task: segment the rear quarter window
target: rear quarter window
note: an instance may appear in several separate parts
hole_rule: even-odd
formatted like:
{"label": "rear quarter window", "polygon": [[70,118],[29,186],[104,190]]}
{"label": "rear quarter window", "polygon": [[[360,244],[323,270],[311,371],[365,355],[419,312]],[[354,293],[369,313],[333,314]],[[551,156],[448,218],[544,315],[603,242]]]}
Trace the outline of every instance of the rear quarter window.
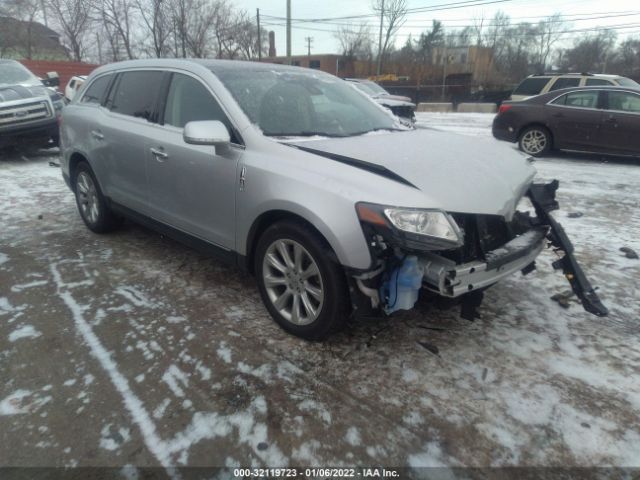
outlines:
{"label": "rear quarter window", "polygon": [[542,91],[549,81],[550,77],[534,77],[523,80],[513,92],[514,95],[526,95],[530,96],[537,95]]}
{"label": "rear quarter window", "polygon": [[621,86],[628,87],[632,87],[636,88],[640,87],[640,85],[636,82],[635,81],[628,78],[623,77],[621,78],[616,79],[617,84]]}
{"label": "rear quarter window", "polygon": [[586,81],[586,86],[607,86],[614,85],[614,83],[608,80],[603,79],[599,79],[589,78]]}

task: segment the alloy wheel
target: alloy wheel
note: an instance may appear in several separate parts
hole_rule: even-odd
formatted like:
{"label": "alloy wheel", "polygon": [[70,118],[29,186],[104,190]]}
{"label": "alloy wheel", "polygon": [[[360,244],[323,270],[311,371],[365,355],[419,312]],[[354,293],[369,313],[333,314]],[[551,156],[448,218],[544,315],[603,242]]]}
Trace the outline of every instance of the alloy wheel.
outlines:
{"label": "alloy wheel", "polygon": [[78,174],[76,185],[76,189],[78,197],[78,203],[82,215],[90,224],[96,224],[99,216],[99,203],[97,191],[95,184],[89,174],[83,171]]}
{"label": "alloy wheel", "polygon": [[543,131],[534,129],[526,132],[522,139],[522,146],[524,151],[528,154],[535,155],[539,154],[545,150],[548,141],[547,136]]}
{"label": "alloy wheel", "polygon": [[262,277],[268,297],[279,314],[288,321],[296,325],[308,325],[317,319],[322,309],[325,294],[322,277],[317,263],[308,251],[300,243],[287,239],[277,239],[267,248],[263,260]]}

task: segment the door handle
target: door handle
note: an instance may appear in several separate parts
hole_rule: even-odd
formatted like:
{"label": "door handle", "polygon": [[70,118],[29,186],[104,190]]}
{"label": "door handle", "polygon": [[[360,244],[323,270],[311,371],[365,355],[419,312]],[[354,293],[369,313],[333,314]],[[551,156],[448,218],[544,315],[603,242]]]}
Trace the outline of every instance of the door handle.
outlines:
{"label": "door handle", "polygon": [[562,113],[556,113],[552,115],[553,117],[558,118],[563,118],[565,115]]}
{"label": "door handle", "polygon": [[611,116],[610,116],[604,120],[607,123],[617,124],[617,119],[615,117]]}
{"label": "door handle", "polygon": [[98,131],[92,129],[91,134],[94,138],[98,140],[102,140],[104,139],[104,135]]}
{"label": "door handle", "polygon": [[163,161],[165,160],[170,156],[165,152],[161,150],[163,149],[150,148],[150,151],[155,158],[159,161]]}

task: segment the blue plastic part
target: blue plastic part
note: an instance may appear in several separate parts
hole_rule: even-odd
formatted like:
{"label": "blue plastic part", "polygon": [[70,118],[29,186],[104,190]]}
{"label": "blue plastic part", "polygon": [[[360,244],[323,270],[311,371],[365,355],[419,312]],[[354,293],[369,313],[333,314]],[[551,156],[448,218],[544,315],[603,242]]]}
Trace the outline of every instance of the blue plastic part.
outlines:
{"label": "blue plastic part", "polygon": [[424,268],[419,264],[416,256],[406,256],[399,267],[395,268],[381,287],[381,298],[385,299],[384,309],[386,314],[390,314],[398,310],[409,310],[414,306],[418,298],[419,292],[422,286],[422,281],[424,273]]}

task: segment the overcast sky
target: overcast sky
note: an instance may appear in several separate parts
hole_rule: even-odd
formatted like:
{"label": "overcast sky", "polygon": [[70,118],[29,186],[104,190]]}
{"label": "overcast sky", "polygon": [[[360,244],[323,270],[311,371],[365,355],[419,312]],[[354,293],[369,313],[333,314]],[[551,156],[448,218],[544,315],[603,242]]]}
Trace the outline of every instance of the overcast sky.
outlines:
{"label": "overcast sky", "polygon": [[[608,26],[618,27],[618,35],[636,34],[640,35],[640,2],[632,0],[503,0],[498,3],[486,5],[427,12],[412,13],[407,18],[406,24],[400,31],[395,42],[399,46],[404,43],[409,34],[417,35],[429,27],[433,19],[441,20],[449,30],[454,27],[474,24],[472,19],[484,17],[486,23],[498,11],[503,11],[512,17],[513,21],[526,21],[537,22],[540,16],[552,15],[557,12],[570,16],[571,23],[567,30],[580,30]],[[372,14],[372,0],[292,0],[292,18],[299,19],[339,17],[353,15]],[[327,24],[294,22],[292,32],[292,54],[307,54],[307,47],[305,37],[313,37],[312,53],[338,53],[339,47],[333,33],[338,26]],[[276,31],[276,46],[278,55],[286,55],[285,27],[271,24],[285,21],[269,19],[266,15],[286,17],[286,0],[231,0],[236,6],[245,9],[255,16],[256,8],[260,8],[264,28]],[[409,9],[460,2],[462,0],[407,0]],[[372,32],[378,33],[377,20],[374,18],[364,19],[372,25]],[[565,34],[569,43],[584,32],[573,32]],[[364,20],[351,20],[352,25],[356,25]],[[598,16],[607,16],[610,18],[591,18]],[[346,20],[340,20],[333,23],[346,22]]]}

